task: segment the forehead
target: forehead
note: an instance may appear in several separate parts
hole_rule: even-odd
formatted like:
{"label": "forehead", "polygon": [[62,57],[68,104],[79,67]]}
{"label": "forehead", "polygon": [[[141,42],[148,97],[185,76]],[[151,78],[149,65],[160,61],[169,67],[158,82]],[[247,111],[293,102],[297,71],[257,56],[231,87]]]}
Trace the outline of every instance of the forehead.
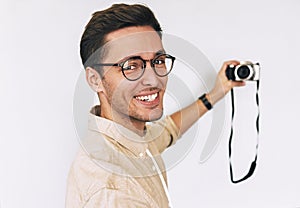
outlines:
{"label": "forehead", "polygon": [[104,61],[108,62],[115,62],[120,60],[125,57],[133,55],[154,54],[158,51],[162,51],[163,47],[161,39],[156,31],[152,27],[148,26],[142,26],[140,27],[130,27],[121,29],[108,34],[106,38],[107,43],[104,46]]}

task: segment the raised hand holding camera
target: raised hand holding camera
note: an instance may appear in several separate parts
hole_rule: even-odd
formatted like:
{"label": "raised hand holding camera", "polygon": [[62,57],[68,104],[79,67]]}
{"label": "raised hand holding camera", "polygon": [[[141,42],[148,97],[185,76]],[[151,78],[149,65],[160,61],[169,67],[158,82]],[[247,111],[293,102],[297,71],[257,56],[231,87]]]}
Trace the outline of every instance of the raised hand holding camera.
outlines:
{"label": "raised hand holding camera", "polygon": [[238,65],[232,65],[234,64],[229,65],[225,72],[227,77],[229,80],[238,81],[255,81],[259,80],[260,72],[260,67],[259,63],[253,64],[252,62],[248,61],[243,61]]}

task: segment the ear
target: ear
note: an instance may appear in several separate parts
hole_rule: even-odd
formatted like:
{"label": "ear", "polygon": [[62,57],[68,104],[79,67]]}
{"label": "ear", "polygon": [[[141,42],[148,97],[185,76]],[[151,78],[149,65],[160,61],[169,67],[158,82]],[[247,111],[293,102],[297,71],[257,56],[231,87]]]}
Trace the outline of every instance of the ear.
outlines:
{"label": "ear", "polygon": [[101,77],[99,73],[94,69],[90,67],[87,67],[86,70],[86,79],[89,85],[94,91],[98,93],[100,92],[104,92],[104,90]]}

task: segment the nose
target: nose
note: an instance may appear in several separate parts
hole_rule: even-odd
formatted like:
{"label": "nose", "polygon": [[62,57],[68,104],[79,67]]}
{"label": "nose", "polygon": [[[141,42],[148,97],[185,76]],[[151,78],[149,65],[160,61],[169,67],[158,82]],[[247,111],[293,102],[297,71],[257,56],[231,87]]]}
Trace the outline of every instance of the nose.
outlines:
{"label": "nose", "polygon": [[158,85],[160,81],[160,77],[158,77],[151,66],[151,62],[149,61],[146,62],[146,67],[143,75],[141,79],[143,85],[152,86],[156,86]]}

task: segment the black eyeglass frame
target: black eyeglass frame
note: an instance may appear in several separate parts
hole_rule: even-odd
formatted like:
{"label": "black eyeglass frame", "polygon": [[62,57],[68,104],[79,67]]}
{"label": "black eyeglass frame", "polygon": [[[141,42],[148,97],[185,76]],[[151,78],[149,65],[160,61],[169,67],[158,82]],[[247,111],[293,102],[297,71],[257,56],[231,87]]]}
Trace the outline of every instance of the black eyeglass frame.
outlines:
{"label": "black eyeglass frame", "polygon": [[[146,67],[146,62],[149,61],[152,68],[157,76],[162,77],[166,76],[171,72],[173,68],[174,62],[176,58],[168,54],[164,53],[155,56],[155,58],[147,60],[144,59],[139,56],[134,56],[126,58],[125,60],[118,63],[102,63],[94,64],[93,67],[110,66],[114,66],[121,67],[122,73],[125,78],[130,81],[135,81],[141,78],[143,75],[145,71]],[[143,63],[142,72],[140,76],[134,79],[131,79],[126,76],[123,67],[126,62],[131,59],[138,59],[142,61]],[[165,74],[163,75],[158,74],[155,68],[155,63],[154,63],[160,56],[166,56],[166,58],[170,58],[172,61],[170,70]]]}

